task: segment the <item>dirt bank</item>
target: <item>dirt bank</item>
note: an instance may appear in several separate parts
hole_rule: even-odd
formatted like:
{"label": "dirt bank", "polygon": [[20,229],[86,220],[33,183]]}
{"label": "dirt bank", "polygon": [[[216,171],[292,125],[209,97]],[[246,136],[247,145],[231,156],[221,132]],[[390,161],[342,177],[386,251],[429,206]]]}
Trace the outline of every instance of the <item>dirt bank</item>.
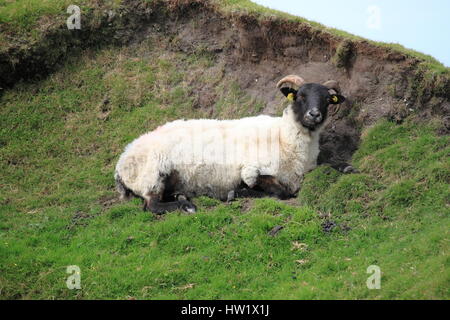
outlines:
{"label": "dirt bank", "polygon": [[[118,9],[100,5],[83,16],[83,28],[79,30],[67,30],[64,19],[60,18],[46,25],[39,40],[31,42],[12,41],[10,45],[0,51],[0,87],[7,88],[19,82],[44,78],[61,64],[68,55],[80,55],[84,48],[138,43],[151,35],[166,39],[167,50],[191,53],[201,51],[212,55],[216,63],[224,66],[224,77],[235,79],[244,90],[265,103],[264,113],[277,114],[284,100],[275,88],[275,83],[284,75],[294,73],[301,75],[309,82],[324,82],[330,79],[339,80],[344,95],[349,99],[337,113],[321,139],[321,149],[320,162],[348,161],[358,146],[361,130],[383,116],[400,123],[408,114],[418,114],[424,117],[434,114],[446,116],[450,113],[450,77],[433,74],[423,68],[419,59],[388,48],[374,45],[366,41],[348,40],[300,22],[289,22],[278,16],[261,17],[255,14],[223,11],[219,5],[205,0],[176,0],[147,2],[134,0],[126,0]],[[208,97],[208,88],[195,88],[199,95],[198,103],[200,108],[213,108],[215,97]]]}

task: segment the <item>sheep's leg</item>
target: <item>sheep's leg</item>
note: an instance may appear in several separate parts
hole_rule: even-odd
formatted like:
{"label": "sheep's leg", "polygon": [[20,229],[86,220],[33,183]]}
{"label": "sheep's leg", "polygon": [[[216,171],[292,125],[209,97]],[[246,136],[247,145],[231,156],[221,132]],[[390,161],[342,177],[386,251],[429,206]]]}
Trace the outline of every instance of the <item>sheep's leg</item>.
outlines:
{"label": "sheep's leg", "polygon": [[258,176],[256,186],[260,188],[265,192],[270,195],[276,196],[278,198],[282,200],[285,200],[291,198],[292,196],[288,189],[279,182],[275,177],[271,176]]}
{"label": "sheep's leg", "polygon": [[[279,183],[277,179],[272,176],[268,176],[260,175],[257,167],[248,166],[243,168],[241,173],[242,181],[248,186],[250,190],[245,190],[242,188],[238,190],[238,197],[241,193],[242,198],[246,192],[250,197],[263,197],[268,194],[276,197],[282,199],[287,199],[292,197],[292,196],[286,187]],[[261,189],[263,193],[259,190]]]}
{"label": "sheep's leg", "polygon": [[176,201],[166,202],[160,202],[160,196],[155,194],[151,194],[144,198],[144,211],[150,211],[158,215],[160,215],[178,210],[182,210],[191,213],[195,213],[196,209],[195,205],[188,201],[184,198],[180,198],[180,199]]}
{"label": "sheep's leg", "polygon": [[292,196],[288,189],[278,182],[278,180],[272,176],[262,176],[260,175],[253,179],[253,177],[249,180],[253,183],[250,184],[244,180],[242,185],[235,191],[229,193],[228,197],[228,201],[231,201],[235,198],[243,198],[247,197],[256,198],[263,198],[269,196],[274,196],[282,200],[291,198]]}
{"label": "sheep's leg", "polygon": [[169,202],[165,202],[165,203],[160,201],[160,197],[157,195],[151,195],[149,196],[144,198],[144,210],[146,211],[150,211],[158,215],[161,215],[169,212],[176,211],[178,208],[178,203],[177,201]]}
{"label": "sheep's leg", "polygon": [[174,170],[169,175],[165,176],[164,177],[162,182],[164,191],[163,194],[162,201],[165,202],[169,202],[178,200],[190,200],[187,195],[182,192],[183,191],[178,190],[178,188],[181,184],[180,176],[179,175],[178,171]]}
{"label": "sheep's leg", "polygon": [[229,193],[227,202],[231,202],[233,200],[239,198],[262,198],[267,197],[267,193],[258,190],[246,188],[247,187],[242,187],[234,191],[233,191]]}
{"label": "sheep's leg", "polygon": [[149,192],[144,198],[144,211],[150,211],[159,215],[171,212],[178,210],[182,210],[189,213],[196,213],[196,206],[185,196],[176,191],[176,186],[180,183],[179,179],[179,175],[177,171],[173,171],[168,175],[159,175],[157,184],[159,192]]}

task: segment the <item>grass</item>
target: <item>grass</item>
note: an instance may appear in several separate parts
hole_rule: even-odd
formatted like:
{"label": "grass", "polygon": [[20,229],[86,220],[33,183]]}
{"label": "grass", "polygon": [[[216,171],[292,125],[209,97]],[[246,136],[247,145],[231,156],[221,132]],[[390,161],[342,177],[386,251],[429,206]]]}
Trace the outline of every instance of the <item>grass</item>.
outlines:
{"label": "grass", "polygon": [[[69,0],[17,0],[19,1],[11,0],[0,0],[0,24],[8,25],[12,30],[21,31],[28,31],[33,28],[38,28],[37,23],[42,17],[49,16],[57,16],[66,14],[67,7],[74,3]],[[83,5],[89,2],[85,0],[77,1],[77,5]]]}
{"label": "grass", "polygon": [[69,0],[0,0],[0,44],[1,42],[0,52],[11,47],[17,47],[21,48],[33,46],[42,41],[47,33],[53,29],[60,28],[66,28],[66,21],[69,16],[66,9],[73,4],[79,6],[82,14],[81,19],[83,19],[83,14],[96,10],[100,7],[104,10],[118,8],[123,0],[104,0],[100,1],[92,0],[79,0],[75,1]]}
{"label": "grass", "polygon": [[[68,16],[66,9],[74,1],[66,0],[0,0],[0,26],[3,25],[8,34],[12,32],[13,36],[5,37],[6,32],[0,33],[0,40],[5,43],[9,43],[12,38],[26,38],[31,36],[31,39],[39,38],[42,32],[45,32],[45,28],[41,29],[39,22],[46,18],[50,21],[58,21],[63,24]],[[319,32],[326,32],[336,36],[344,40],[361,41],[366,41],[366,39],[341,30],[327,27],[319,23],[286,13],[271,9],[265,7],[254,3],[249,0],[211,0],[218,5],[218,9],[227,14],[241,13],[245,12],[254,15],[260,19],[274,18],[296,23],[307,23]],[[432,56],[424,54],[420,52],[406,48],[399,44],[368,41],[377,46],[386,47],[390,49],[416,58],[422,61],[424,66],[432,75],[449,74],[449,69]],[[97,1],[87,0],[79,0],[76,4],[81,7],[82,12],[91,10],[98,7],[115,8],[121,6],[122,0]]]}
{"label": "grass", "polygon": [[63,17],[68,18],[69,16],[66,11],[69,5],[76,5],[83,9],[87,10],[95,7],[99,4],[105,6],[116,7],[121,4],[122,0],[104,0],[100,1],[86,0],[79,0],[75,1],[67,0],[0,0],[0,24],[5,24],[9,26],[11,30],[22,31],[22,32],[29,31],[34,28],[38,28],[38,21],[44,17]]}
{"label": "grass", "polygon": [[[160,51],[158,40],[150,38],[139,45],[86,52],[79,61],[70,58],[63,68],[40,83],[21,84],[3,94],[0,105],[0,294],[2,299],[288,299],[450,299],[449,248],[449,137],[436,135],[437,121],[424,123],[409,119],[399,126],[383,120],[364,133],[361,147],[354,157],[354,163],[362,174],[342,175],[327,167],[321,167],[308,174],[296,205],[271,199],[241,200],[228,205],[205,197],[194,199],[200,210],[195,216],[176,212],[159,219],[142,211],[140,200],[120,203],[114,190],[113,172],[115,163],[124,146],[142,133],[172,119],[209,117],[232,118],[258,113],[263,105],[242,92],[234,80],[223,75],[223,67],[202,50],[191,55]],[[382,269],[382,290],[367,290],[367,268],[376,264]],[[71,264],[81,268],[81,290],[68,290],[66,268]],[[196,84],[200,88],[209,88],[215,108],[197,108]],[[276,225],[285,227],[275,237],[267,235]],[[324,232],[324,225],[336,225],[330,232]]]}

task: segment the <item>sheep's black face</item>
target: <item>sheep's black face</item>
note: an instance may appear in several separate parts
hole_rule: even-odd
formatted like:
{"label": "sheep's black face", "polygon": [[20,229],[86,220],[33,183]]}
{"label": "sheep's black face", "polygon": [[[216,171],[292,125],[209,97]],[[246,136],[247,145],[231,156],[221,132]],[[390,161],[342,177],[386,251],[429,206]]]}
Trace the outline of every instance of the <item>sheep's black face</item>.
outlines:
{"label": "sheep's black face", "polygon": [[297,121],[310,130],[313,131],[321,126],[325,121],[328,115],[328,106],[331,104],[339,104],[344,102],[345,98],[340,95],[330,93],[330,89],[322,85],[311,83],[310,84],[306,84],[300,87],[298,91],[290,88],[282,88],[281,90],[289,99],[293,100],[293,105],[292,107],[296,117]]}

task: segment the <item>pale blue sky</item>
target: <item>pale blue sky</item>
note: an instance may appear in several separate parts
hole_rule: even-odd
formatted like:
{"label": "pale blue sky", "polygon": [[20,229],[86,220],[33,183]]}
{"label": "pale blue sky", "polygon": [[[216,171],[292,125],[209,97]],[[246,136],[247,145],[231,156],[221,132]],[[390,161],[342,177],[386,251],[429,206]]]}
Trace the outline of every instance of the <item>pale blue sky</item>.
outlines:
{"label": "pale blue sky", "polygon": [[386,42],[399,43],[407,47],[433,56],[448,67],[450,66],[450,1],[445,0],[317,0],[251,0],[257,3],[275,9],[283,11],[339,29],[373,40]]}

